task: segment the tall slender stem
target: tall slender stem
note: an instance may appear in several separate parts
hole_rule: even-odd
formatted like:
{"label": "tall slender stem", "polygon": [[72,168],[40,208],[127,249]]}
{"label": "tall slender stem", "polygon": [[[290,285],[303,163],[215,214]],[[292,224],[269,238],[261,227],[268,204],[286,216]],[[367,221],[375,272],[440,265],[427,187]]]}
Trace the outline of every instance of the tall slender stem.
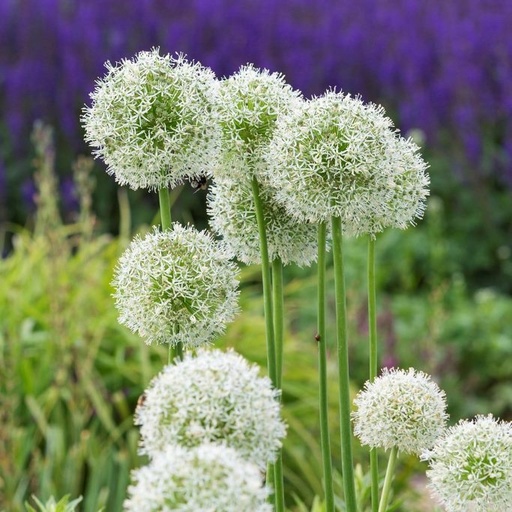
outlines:
{"label": "tall slender stem", "polygon": [[[259,185],[255,177],[252,180],[252,188],[259,233],[261,260],[262,279],[264,300],[264,311],[266,330],[267,352],[267,363],[269,376],[273,385],[278,389],[277,367],[276,360],[276,351],[274,331],[274,318],[272,304],[272,292],[270,267],[266,234],[266,229],[263,208],[259,192]],[[284,512],[284,493],[281,452],[279,454],[273,468],[275,493],[274,491],[275,508],[276,512]]]}
{"label": "tall slender stem", "polygon": [[324,475],[324,488],[326,508],[326,512],[334,512],[334,497],[332,471],[331,446],[330,439],[328,413],[327,371],[326,328],[325,330],[326,318],[326,312],[325,308],[326,296],[325,260],[326,248],[326,227],[325,223],[321,223],[318,227],[318,256],[317,263],[318,285],[317,324],[318,359],[319,369],[319,401],[320,409],[319,413],[321,437],[322,458]]}
{"label": "tall slender stem", "polygon": [[[283,284],[283,267],[282,262],[278,257],[271,262],[272,272],[272,289],[273,295],[272,300],[273,312],[276,359],[276,387],[281,389],[283,360],[284,338],[284,307]],[[282,476],[283,471],[282,464],[282,454],[280,451],[274,465],[274,483],[276,496],[284,496],[284,484]],[[284,501],[280,505],[280,510],[284,510]],[[276,509],[279,507],[276,502]]]}
{"label": "tall slender stem", "polygon": [[127,190],[123,186],[118,189],[119,214],[120,213],[119,235],[119,239],[122,241],[123,245],[128,244],[131,237],[131,214],[130,207]]}
{"label": "tall slender stem", "polygon": [[283,474],[282,453],[283,452],[279,451],[276,461],[273,466],[274,474],[274,494],[275,504],[274,502],[276,512],[285,512],[284,497],[284,485]]}
{"label": "tall slender stem", "polygon": [[353,466],[351,425],[350,420],[350,386],[348,352],[346,300],[342,240],[342,226],[340,217],[332,217],[332,238],[335,284],[336,319],[339,386],[340,419],[341,441],[342,474],[346,508],[346,512],[357,512]]}
{"label": "tall slender stem", "polygon": [[170,200],[169,190],[166,188],[162,188],[158,190],[159,198],[160,214],[162,230],[163,231],[171,228],[172,222]]}
{"label": "tall slender stem", "polygon": [[378,357],[377,334],[376,296],[375,260],[375,239],[371,236],[369,236],[368,247],[368,314],[369,336],[369,378],[371,382],[376,378],[378,371]]}
{"label": "tall slender stem", "polygon": [[[368,242],[368,318],[369,340],[369,380],[372,381],[376,378],[378,369],[377,323],[376,304],[376,289],[375,266],[375,239],[370,234]],[[378,512],[379,488],[378,453],[373,447],[370,451],[371,496],[372,512]]]}
{"label": "tall slender stem", "polygon": [[[171,229],[172,225],[171,209],[170,200],[169,190],[166,188],[161,188],[158,192],[159,197],[160,215],[162,231],[166,230]],[[174,360],[178,358],[182,359],[183,349],[182,345],[183,344],[179,343],[175,346],[169,345],[168,360],[168,364],[171,364]]]}
{"label": "tall slender stem", "polygon": [[283,284],[283,267],[282,262],[278,257],[271,262],[272,272],[272,284],[273,298],[272,302],[274,315],[273,314],[274,326],[275,347],[276,353],[276,384],[279,389],[281,387],[283,359],[284,339],[284,307]]}
{"label": "tall slender stem", "polygon": [[372,512],[378,512],[379,494],[379,480],[378,457],[377,448],[370,448],[370,463],[371,485],[371,508]]}
{"label": "tall slender stem", "polygon": [[276,366],[276,355],[272,301],[271,274],[266,233],[266,229],[262,204],[259,193],[259,185],[255,177],[252,181],[253,199],[254,201],[259,233],[261,260],[262,282],[263,289],[264,311],[266,330],[267,354],[268,373],[274,387],[277,387]]}
{"label": "tall slender stem", "polygon": [[389,501],[389,497],[397,458],[398,454],[398,449],[395,447],[393,447],[390,452],[383,488],[380,502],[378,512],[386,512],[387,506]]}

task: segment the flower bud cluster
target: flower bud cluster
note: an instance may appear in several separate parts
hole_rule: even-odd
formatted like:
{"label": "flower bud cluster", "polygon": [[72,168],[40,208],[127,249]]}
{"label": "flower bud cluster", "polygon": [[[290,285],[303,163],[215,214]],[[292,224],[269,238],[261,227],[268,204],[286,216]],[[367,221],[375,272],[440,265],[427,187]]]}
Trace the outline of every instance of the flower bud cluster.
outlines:
{"label": "flower bud cluster", "polygon": [[150,464],[133,472],[125,509],[130,511],[213,510],[221,512],[251,512],[255,511],[270,512],[271,508],[266,499],[271,490],[263,485],[262,472],[267,464],[275,460],[286,432],[286,428],[280,417],[279,392],[272,387],[269,377],[258,377],[259,369],[234,352],[200,349],[196,355],[186,354],[183,359],[168,366],[152,380],[139,403],[135,416],[135,423],[141,427],[141,453],[149,456]]}
{"label": "flower bud cluster", "polygon": [[185,347],[195,347],[209,342],[224,331],[226,323],[231,322],[238,311],[238,293],[237,267],[230,259],[230,254],[208,234],[175,223],[171,230],[161,231],[156,229],[144,236],[135,238],[121,257],[115,270],[113,282],[116,305],[119,311],[119,322],[143,337],[147,344],[158,343],[168,343],[174,346],[180,342]]}
{"label": "flower bud cluster", "polygon": [[215,177],[233,179],[237,181],[247,181],[260,172],[259,167],[265,164],[263,157],[273,133],[277,120],[282,116],[293,111],[301,101],[301,93],[288,85],[281,74],[258,69],[248,64],[231,76],[221,81],[216,105],[222,130],[222,141],[219,164],[216,169]]}
{"label": "flower bud cluster", "polygon": [[360,99],[330,90],[322,96],[300,104],[293,111],[279,119],[267,152],[266,178],[276,193],[276,199],[293,217],[312,222],[326,222],[332,217],[340,217],[345,234],[355,236],[365,233],[373,235],[388,227],[404,228],[423,213],[429,180],[426,174],[426,165],[418,154],[418,149],[413,142],[400,137],[381,106],[363,103]]}
{"label": "flower bud cluster", "polygon": [[[134,188],[158,189],[175,186],[187,179],[198,180],[208,176],[223,182],[225,196],[239,184],[245,197],[251,180],[256,179],[265,192],[268,214],[279,219],[286,212],[283,231],[294,232],[293,221],[319,223],[340,216],[346,235],[375,234],[388,227],[406,228],[424,213],[429,181],[424,163],[415,144],[399,135],[382,108],[336,91],[328,91],[322,96],[304,102],[300,93],[288,85],[281,74],[258,69],[251,65],[244,66],[235,74],[218,83],[212,71],[182,57],[160,56],[157,50],[139,53],[133,60],[124,60],[116,66],[107,63],[108,72],[91,95],[92,105],[84,110],[83,120],[87,139],[105,161],[118,182]],[[211,209],[216,231],[232,241],[246,239],[247,229],[242,228],[245,217],[238,207],[222,209],[216,201]],[[277,245],[300,242],[300,238],[277,238]],[[235,204],[241,200],[240,194],[234,196]],[[302,258],[303,264],[311,258]]]}
{"label": "flower bud cluster", "polygon": [[272,512],[272,507],[267,500],[269,489],[261,485],[261,476],[257,467],[241,458],[235,450],[225,446],[205,444],[192,448],[187,448],[170,445],[163,449],[153,458],[149,464],[132,472],[132,483],[128,489],[128,496],[124,504],[124,509],[129,512],[169,512],[173,511],[188,512],[210,511],[214,512]]}
{"label": "flower bud cluster", "polygon": [[263,469],[269,462],[273,462],[285,436],[285,427],[280,418],[279,392],[272,387],[269,377],[258,377],[259,368],[255,365],[250,365],[244,358],[232,351],[207,350],[203,349],[194,356],[187,354],[183,360],[168,366],[154,378],[145,392],[143,403],[136,410],[135,423],[141,426],[141,453],[154,457],[167,444],[174,444],[186,447],[194,447],[204,442],[221,443],[236,449],[241,456]]}
{"label": "flower bud cluster", "polygon": [[[222,237],[223,241],[240,261],[246,264],[261,264],[260,240],[253,192],[250,181],[217,180],[209,190],[208,199],[208,211],[210,218],[210,226],[213,232]],[[267,187],[261,187],[259,196],[262,206],[266,232],[269,259],[272,261],[279,258],[284,265],[293,264],[300,266],[308,266],[316,260],[318,251],[317,236],[317,227],[313,224],[296,220],[280,205],[275,201],[271,190]]]}
{"label": "flower bud cluster", "polygon": [[353,414],[354,432],[363,445],[367,445],[373,448],[380,447],[385,449],[396,448],[401,452],[419,455],[425,450],[431,447],[444,430],[447,418],[445,393],[424,373],[411,368],[407,371],[396,369],[384,369],[383,373],[372,382],[367,381],[364,388],[353,401],[357,408]]}
{"label": "flower bud cluster", "polygon": [[411,368],[407,371],[395,369],[386,370],[372,382],[367,382],[354,401],[356,409],[353,414],[354,432],[364,446],[387,448],[395,448],[402,452],[416,454],[428,462],[430,467],[427,472],[433,497],[449,512],[500,512],[512,510],[512,423],[495,419],[492,415],[478,416],[473,421],[463,420],[448,429],[445,425],[447,419],[445,395],[427,375]]}
{"label": "flower bud cluster", "polygon": [[432,449],[424,453],[423,458],[429,461],[430,468],[427,472],[434,497],[450,512],[501,512],[512,510],[512,423],[497,420],[491,415],[486,416],[478,416],[472,421],[464,420],[449,428],[443,436],[439,438]]}
{"label": "flower bud cluster", "polygon": [[144,188],[155,190],[166,187],[174,187],[187,179],[208,175],[211,163],[219,148],[220,130],[213,107],[218,87],[218,83],[213,72],[199,64],[187,61],[184,56],[160,56],[158,49],[138,53],[133,60],[124,60],[116,65],[106,62],[107,72],[105,77],[97,81],[96,89],[91,95],[92,105],[84,109],[82,120],[86,134],[86,140],[96,149],[94,153],[105,161],[108,173],[114,175],[117,182],[122,185],[128,185],[133,189]]}

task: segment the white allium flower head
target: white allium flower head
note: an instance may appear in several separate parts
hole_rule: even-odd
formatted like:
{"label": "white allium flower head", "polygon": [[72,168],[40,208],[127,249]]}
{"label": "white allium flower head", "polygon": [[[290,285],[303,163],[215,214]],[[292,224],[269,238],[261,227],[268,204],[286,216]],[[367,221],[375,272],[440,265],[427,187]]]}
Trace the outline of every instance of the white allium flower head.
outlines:
{"label": "white allium flower head", "polygon": [[[251,65],[241,66],[238,72],[220,82],[217,106],[222,127],[222,141],[221,162],[214,172],[215,176],[246,180],[258,172],[258,168],[262,162],[262,151],[265,151],[274,129],[277,119],[282,115],[289,112],[302,102],[301,93],[286,83],[283,75],[256,68]],[[233,160],[236,162],[241,160],[245,165],[236,164],[233,168],[230,164]]]}
{"label": "white allium flower head", "polygon": [[128,488],[128,497],[124,503],[124,511],[133,512],[272,512],[272,506],[266,501],[270,490],[263,486],[261,474],[257,466],[243,459],[234,449],[221,445],[204,444],[193,448],[187,448],[170,445],[160,451],[148,465],[132,471],[132,483]]}
{"label": "white allium flower head", "polygon": [[268,182],[276,191],[276,198],[293,216],[313,222],[327,221],[332,217],[340,217],[345,233],[352,237],[365,233],[374,234],[389,226],[404,227],[414,222],[414,218],[422,214],[429,181],[426,172],[426,165],[418,154],[418,149],[411,140],[401,139],[381,106],[363,103],[360,99],[334,91],[328,91],[324,95],[305,102],[278,119],[273,138],[266,154],[268,165],[264,168]]}
{"label": "white allium flower head", "polygon": [[433,494],[449,512],[503,512],[512,510],[512,424],[495,419],[492,415],[484,416],[480,415],[471,421],[461,420],[457,425],[450,427],[444,435],[438,439],[433,448],[424,454],[423,458],[429,460],[430,468],[427,472]]}
{"label": "white allium flower head", "polygon": [[160,231],[156,229],[142,237],[137,236],[122,255],[116,267],[112,284],[115,289],[114,295],[119,313],[119,322],[144,338],[147,344],[158,343],[167,343],[174,345],[181,342],[185,348],[195,347],[208,342],[223,332],[227,323],[232,321],[238,310],[238,293],[237,266],[229,260],[231,255],[207,233],[175,223],[170,230]]}
{"label": "white allium flower head", "polygon": [[388,227],[405,229],[410,225],[415,225],[415,219],[422,218],[426,207],[426,202],[429,192],[430,179],[426,171],[428,166],[422,158],[419,152],[419,148],[412,139],[406,139],[395,134],[390,143],[390,147],[387,154],[386,167],[390,171],[387,186],[388,191],[387,202],[383,215],[378,210],[370,221],[370,225],[363,231],[369,233],[379,232]]}
{"label": "white allium flower head", "polygon": [[[237,181],[224,179],[215,181],[209,189],[208,200],[208,211],[210,218],[210,227],[230,248],[239,260],[247,264],[261,264],[260,241],[253,192],[249,181]],[[270,190],[265,187],[260,187],[260,195],[266,227],[267,244],[270,261],[280,258],[284,265],[295,264],[301,266],[307,266],[316,261],[318,244],[317,237],[317,226],[313,224],[299,221],[287,213],[284,208],[276,203]]]}
{"label": "white allium flower head", "polygon": [[141,426],[141,453],[154,457],[169,443],[191,448],[205,442],[222,443],[237,450],[241,456],[263,469],[267,463],[274,461],[286,432],[286,428],[280,417],[279,392],[273,388],[268,377],[259,377],[259,366],[249,364],[243,357],[232,351],[207,350],[201,349],[196,356],[185,354],[184,359],[166,367],[153,379],[145,393],[145,398],[136,410],[134,423]]}
{"label": "white allium flower head", "polygon": [[367,381],[363,390],[359,392],[354,401],[357,408],[352,414],[354,425],[354,433],[360,440],[363,445],[388,449],[396,447],[400,452],[418,454],[431,447],[444,430],[447,418],[445,393],[424,373],[411,368],[407,371],[398,369],[384,369],[381,375],[372,382]]}
{"label": "white allium flower head", "polygon": [[95,155],[101,157],[107,165],[107,171],[122,185],[128,184],[132,189],[145,188],[154,190],[166,187],[174,187],[187,179],[210,175],[210,165],[219,148],[220,127],[213,106],[218,88],[218,83],[213,72],[198,63],[187,61],[184,56],[159,55],[158,49],[138,53],[133,60],[123,60],[115,65],[106,62],[107,75],[97,81],[96,89],[91,93],[92,105],[84,109],[82,120],[86,134],[85,140],[95,148]]}

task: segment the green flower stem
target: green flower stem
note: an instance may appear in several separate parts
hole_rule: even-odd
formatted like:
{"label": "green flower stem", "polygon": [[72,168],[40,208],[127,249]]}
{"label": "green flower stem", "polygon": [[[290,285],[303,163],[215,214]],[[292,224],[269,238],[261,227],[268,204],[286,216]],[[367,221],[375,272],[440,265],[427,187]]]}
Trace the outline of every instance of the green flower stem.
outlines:
{"label": "green flower stem", "polygon": [[369,380],[372,381],[376,378],[378,371],[378,358],[377,335],[376,295],[375,262],[375,239],[371,236],[369,236],[368,251],[368,311],[369,333]]}
{"label": "green flower stem", "polygon": [[[274,331],[276,358],[276,387],[281,389],[284,340],[284,307],[283,284],[283,267],[282,262],[278,257],[271,262],[272,272],[272,286],[273,298],[272,303],[273,309]],[[284,485],[282,476],[283,472],[282,463],[282,455],[280,451],[274,466],[274,487],[276,496],[284,496]],[[282,508],[284,511],[284,502]]]}
{"label": "green flower stem", "polygon": [[348,352],[346,301],[344,270],[342,244],[342,226],[340,217],[332,217],[332,239],[335,285],[336,319],[339,385],[340,420],[342,471],[346,512],[357,512],[353,466],[351,425],[350,420],[350,386]]}
{"label": "green flower stem", "polygon": [[131,236],[131,214],[129,200],[127,191],[125,187],[120,187],[117,194],[118,198],[120,219],[119,230],[119,238],[123,246],[127,246],[130,240]]}
{"label": "green flower stem", "polygon": [[390,452],[390,456],[388,462],[383,488],[380,502],[378,512],[386,512],[387,507],[389,500],[389,496],[391,488],[391,484],[393,479],[394,471],[398,454],[398,450],[397,447],[393,447]]}
{"label": "green flower stem", "polygon": [[166,188],[160,188],[158,192],[159,196],[160,214],[161,221],[162,231],[172,228],[171,208],[169,190]]}
{"label": "green flower stem", "polygon": [[370,463],[371,485],[371,508],[372,512],[378,512],[379,492],[379,479],[378,458],[378,454],[376,448],[370,448]]}
{"label": "green flower stem", "polygon": [[264,305],[264,311],[266,331],[268,372],[273,386],[277,388],[276,355],[272,299],[271,275],[266,234],[266,229],[262,205],[259,193],[259,185],[255,177],[252,180],[252,187],[258,226],[259,234],[261,258],[261,264]]}
{"label": "green flower stem", "polygon": [[[263,209],[259,193],[259,185],[255,177],[251,182],[259,233],[264,304],[264,311],[266,330],[267,352],[267,363],[269,376],[274,387],[278,388],[275,339],[274,332],[274,322],[273,317],[271,275]],[[282,466],[280,453],[274,466],[274,486],[275,492],[274,496],[276,512],[284,512],[284,496]]]}
{"label": "green flower stem", "polygon": [[[376,378],[378,369],[377,323],[376,306],[376,290],[375,267],[375,238],[369,235],[368,248],[368,314],[369,336],[369,380],[372,381]],[[371,494],[372,512],[378,512],[379,486],[378,455],[376,448],[371,448],[370,453]]]}
{"label": "green flower stem", "polygon": [[177,342],[176,346],[170,347],[169,352],[169,358],[168,362],[170,365],[173,361],[177,360],[181,360],[183,357],[183,347],[181,342]]}
{"label": "green flower stem", "polygon": [[[172,228],[172,223],[170,197],[168,188],[160,188],[158,191],[159,196],[160,214],[161,223],[162,231],[168,230]],[[169,346],[168,359],[168,364],[170,364],[175,360],[182,357],[183,353],[183,348],[180,342],[175,346]]]}
{"label": "green flower stem", "polygon": [[274,331],[276,358],[276,386],[281,389],[283,359],[284,337],[284,307],[283,284],[283,267],[282,262],[278,257],[271,262],[272,270],[272,286],[273,298],[272,302],[273,308]]}
{"label": "green flower stem", "polygon": [[283,472],[282,457],[282,453],[283,452],[279,451],[276,461],[273,466],[274,468],[274,494],[275,504],[274,502],[276,512],[285,512],[284,497],[284,487]]}
{"label": "green flower stem", "polygon": [[334,497],[332,471],[331,449],[328,418],[327,369],[326,332],[325,326],[326,320],[325,306],[326,296],[325,261],[326,247],[326,227],[325,223],[321,223],[318,228],[318,258],[317,262],[318,284],[317,325],[317,338],[319,354],[319,393],[320,415],[321,444],[324,475],[324,483],[325,501],[326,507],[325,512],[334,512]]}

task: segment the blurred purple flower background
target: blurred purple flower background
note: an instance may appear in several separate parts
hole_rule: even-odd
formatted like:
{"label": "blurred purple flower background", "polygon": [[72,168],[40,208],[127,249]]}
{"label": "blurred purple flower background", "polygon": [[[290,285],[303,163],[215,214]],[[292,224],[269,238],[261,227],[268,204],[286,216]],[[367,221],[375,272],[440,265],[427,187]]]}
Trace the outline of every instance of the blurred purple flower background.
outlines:
{"label": "blurred purple flower background", "polygon": [[454,167],[467,182],[484,174],[512,186],[510,159],[512,152],[512,56],[512,2],[501,0],[315,0],[110,0],[1,0],[0,6],[0,144],[9,178],[9,158],[30,153],[30,132],[34,120],[41,119],[54,125],[58,134],[57,146],[73,154],[88,151],[83,142],[79,116],[97,77],[104,75],[104,61],[131,57],[139,50],[159,46],[162,53],[182,52],[212,68],[220,76],[229,75],[241,65],[250,62],[285,74],[288,81],[307,95],[320,94],[328,87],[336,87],[384,105],[402,131],[419,128],[425,135],[429,151],[439,151],[453,159]]}

